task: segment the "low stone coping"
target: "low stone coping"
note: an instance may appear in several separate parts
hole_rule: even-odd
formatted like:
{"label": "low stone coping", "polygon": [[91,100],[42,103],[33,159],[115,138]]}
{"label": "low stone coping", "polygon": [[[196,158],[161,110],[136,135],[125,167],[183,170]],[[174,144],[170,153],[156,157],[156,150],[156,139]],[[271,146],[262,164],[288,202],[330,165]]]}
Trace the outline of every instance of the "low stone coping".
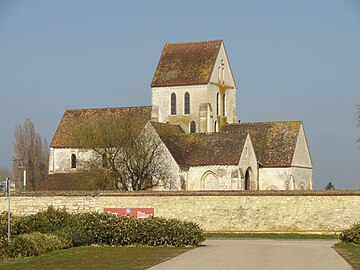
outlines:
{"label": "low stone coping", "polygon": [[[125,192],[117,191],[45,191],[23,192],[11,192],[11,196],[22,197],[34,197],[57,196],[90,196],[94,197],[103,196],[124,196],[122,197],[131,196],[178,196],[360,196],[360,190],[341,190],[327,191],[323,190],[315,191],[242,191],[232,191],[227,191],[134,191]],[[6,197],[6,192],[0,192],[0,197]]]}

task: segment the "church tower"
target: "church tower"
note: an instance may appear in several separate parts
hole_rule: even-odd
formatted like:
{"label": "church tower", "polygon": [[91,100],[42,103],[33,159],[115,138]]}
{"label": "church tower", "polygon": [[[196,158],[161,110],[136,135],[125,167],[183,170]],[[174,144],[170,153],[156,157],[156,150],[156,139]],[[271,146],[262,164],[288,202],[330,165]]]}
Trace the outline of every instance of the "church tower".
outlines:
{"label": "church tower", "polygon": [[224,44],[222,40],[181,43],[166,43],[164,47],[156,70],[151,84],[152,92],[152,121],[175,124],[179,124],[185,132],[194,133],[217,132],[225,123],[237,123],[236,102],[236,87],[235,83],[225,49]]}

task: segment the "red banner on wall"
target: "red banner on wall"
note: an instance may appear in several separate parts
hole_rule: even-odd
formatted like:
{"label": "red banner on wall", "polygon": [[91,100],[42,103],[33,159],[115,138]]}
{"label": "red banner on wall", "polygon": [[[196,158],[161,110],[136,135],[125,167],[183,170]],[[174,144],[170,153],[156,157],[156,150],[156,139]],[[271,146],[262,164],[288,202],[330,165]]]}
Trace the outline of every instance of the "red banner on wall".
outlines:
{"label": "red banner on wall", "polygon": [[104,212],[109,213],[115,214],[123,216],[133,216],[137,218],[146,218],[153,217],[154,215],[154,208],[104,208]]}

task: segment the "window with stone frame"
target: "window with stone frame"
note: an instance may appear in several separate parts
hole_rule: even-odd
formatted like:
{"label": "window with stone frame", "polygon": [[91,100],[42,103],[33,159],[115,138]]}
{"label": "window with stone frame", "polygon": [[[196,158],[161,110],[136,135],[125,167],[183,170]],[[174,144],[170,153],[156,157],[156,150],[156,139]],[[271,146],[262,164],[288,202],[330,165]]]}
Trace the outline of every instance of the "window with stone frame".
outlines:
{"label": "window with stone frame", "polygon": [[187,91],[184,96],[184,114],[190,114],[190,95]]}
{"label": "window with stone frame", "polygon": [[171,95],[171,115],[176,115],[176,95],[177,94],[173,93]]}
{"label": "window with stone frame", "polygon": [[196,133],[196,123],[193,121],[191,121],[190,126],[190,133]]}
{"label": "window with stone frame", "polygon": [[222,103],[223,107],[223,109],[222,107],[223,111],[223,116],[226,116],[226,95],[224,92],[223,99],[223,105]]}
{"label": "window with stone frame", "polygon": [[71,154],[71,168],[76,168],[77,164],[77,158],[75,154]]}

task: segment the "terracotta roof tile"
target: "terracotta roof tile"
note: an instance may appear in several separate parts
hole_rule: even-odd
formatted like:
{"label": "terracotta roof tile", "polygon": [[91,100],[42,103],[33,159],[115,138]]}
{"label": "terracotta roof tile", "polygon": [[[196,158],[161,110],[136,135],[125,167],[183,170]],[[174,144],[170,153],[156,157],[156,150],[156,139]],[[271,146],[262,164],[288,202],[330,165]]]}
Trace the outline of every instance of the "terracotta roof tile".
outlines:
{"label": "terracotta roof tile", "polygon": [[189,134],[178,136],[169,140],[163,141],[178,164],[182,167],[212,165],[233,165],[238,164],[243,147],[246,139],[247,133],[243,132],[231,132],[227,133],[214,133],[206,134],[202,133],[194,134]]}
{"label": "terracotta roof tile", "polygon": [[145,106],[143,107],[135,107],[113,108],[86,109],[72,110],[66,110],[63,116],[52,140],[50,147],[57,148],[73,148],[79,146],[81,136],[78,135],[81,129],[88,128],[101,123],[104,119],[111,119],[117,121],[131,121],[131,124],[136,125],[139,132],[151,118],[151,106]]}
{"label": "terracotta roof tile", "polygon": [[58,173],[54,174],[51,174],[47,175],[45,179],[37,186],[37,191],[46,190],[68,191],[81,190],[91,190],[91,188],[85,188],[88,186],[84,181],[83,174],[79,173]]}
{"label": "terracotta roof tile", "polygon": [[150,87],[152,87],[183,85],[206,84],[209,82],[211,74],[212,73],[219,50],[223,41],[221,40],[215,40],[211,41],[196,42],[182,43],[169,43],[165,44],[156,70]]}
{"label": "terracotta roof tile", "polygon": [[291,166],[292,160],[294,153],[301,124],[301,121],[293,121],[291,122],[260,122],[250,123],[230,124],[224,125],[221,132],[248,132],[250,136],[257,158],[263,167],[287,167]]}

